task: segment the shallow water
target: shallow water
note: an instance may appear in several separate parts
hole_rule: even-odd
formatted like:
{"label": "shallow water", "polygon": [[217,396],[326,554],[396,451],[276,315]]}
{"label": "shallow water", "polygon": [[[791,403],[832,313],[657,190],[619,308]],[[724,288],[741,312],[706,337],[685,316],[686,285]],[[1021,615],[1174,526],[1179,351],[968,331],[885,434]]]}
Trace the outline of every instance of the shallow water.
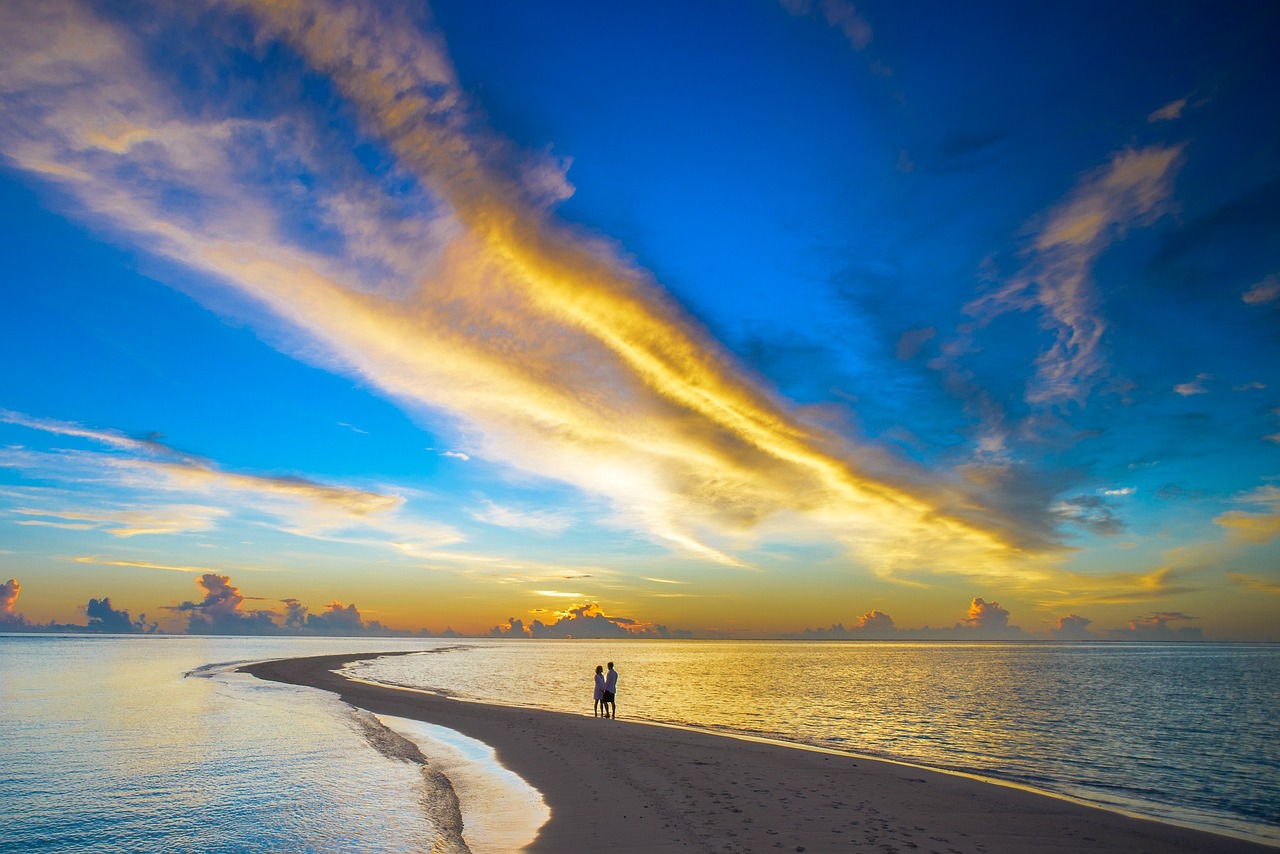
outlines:
{"label": "shallow water", "polygon": [[1156,818],[1277,843],[1280,836],[1280,646],[1209,644],[1059,644],[689,641],[476,641],[434,655],[391,658],[353,668],[361,678],[417,687],[461,697],[591,714],[594,666],[614,659],[620,673],[618,708],[621,717],[680,724],[853,751],[1004,780]]}
{"label": "shallow water", "polygon": [[[458,834],[449,785],[406,757],[416,751],[372,715],[355,710],[325,692],[265,682],[208,664],[365,650],[428,649],[442,644],[430,641],[12,635],[0,637],[0,809],[6,817],[0,852],[293,852],[468,851]],[[510,850],[503,842],[497,848],[477,845],[474,852]]]}

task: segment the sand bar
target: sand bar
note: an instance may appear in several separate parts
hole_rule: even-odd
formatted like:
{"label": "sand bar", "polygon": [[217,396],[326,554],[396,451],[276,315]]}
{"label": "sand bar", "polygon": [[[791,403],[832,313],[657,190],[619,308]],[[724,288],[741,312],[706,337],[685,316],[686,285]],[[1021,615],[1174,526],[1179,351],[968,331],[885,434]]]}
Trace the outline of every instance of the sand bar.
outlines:
{"label": "sand bar", "polygon": [[467,702],[351,680],[333,672],[349,662],[381,657],[367,652],[265,662],[240,668],[260,678],[332,691],[350,704],[374,712],[430,722],[462,733],[494,747],[499,761],[540,791],[552,814],[528,852],[585,852],[597,849],[618,852],[981,852],[992,854],[1035,852],[1276,852],[1278,848],[1129,816],[1015,788],[889,762],[751,741],[640,722]]}

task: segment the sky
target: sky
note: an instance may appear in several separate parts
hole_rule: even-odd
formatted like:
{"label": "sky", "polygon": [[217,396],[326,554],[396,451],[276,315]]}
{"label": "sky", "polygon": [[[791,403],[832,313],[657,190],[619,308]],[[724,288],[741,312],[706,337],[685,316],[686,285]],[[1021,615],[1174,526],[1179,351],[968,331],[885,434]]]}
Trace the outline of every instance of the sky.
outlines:
{"label": "sky", "polygon": [[1280,640],[1280,213],[1279,6],[1267,3],[1151,2],[922,4],[829,0],[579,3],[206,0],[180,3],[5,0],[0,62],[0,583],[0,628],[331,633],[396,631],[523,636]]}

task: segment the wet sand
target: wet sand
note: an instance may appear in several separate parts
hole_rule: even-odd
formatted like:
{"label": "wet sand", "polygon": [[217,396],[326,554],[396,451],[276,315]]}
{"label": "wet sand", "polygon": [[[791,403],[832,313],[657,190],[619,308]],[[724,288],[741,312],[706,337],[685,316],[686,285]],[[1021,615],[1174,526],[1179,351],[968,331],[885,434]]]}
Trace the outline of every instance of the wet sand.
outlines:
{"label": "wet sand", "polygon": [[981,852],[988,854],[1035,852],[1271,852],[1279,849],[1237,839],[1128,816],[1008,786],[866,758],[746,740],[641,722],[458,701],[429,694],[350,680],[333,672],[347,663],[380,656],[362,653],[257,663],[240,668],[262,679],[329,690],[360,709],[443,725],[494,747],[499,761],[541,792],[552,813],[527,852],[669,852]]}

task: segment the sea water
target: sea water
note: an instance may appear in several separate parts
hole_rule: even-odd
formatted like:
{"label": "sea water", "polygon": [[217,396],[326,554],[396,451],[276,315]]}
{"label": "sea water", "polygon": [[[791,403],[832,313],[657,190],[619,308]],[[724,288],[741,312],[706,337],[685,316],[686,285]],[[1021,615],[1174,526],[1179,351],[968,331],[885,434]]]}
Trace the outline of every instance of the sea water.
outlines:
{"label": "sea water", "polygon": [[[960,644],[956,643],[302,639],[0,635],[0,852],[332,852],[515,850],[547,816],[536,791],[495,764],[487,746],[433,726],[363,713],[320,691],[264,682],[233,672],[236,662],[311,655],[406,650],[432,652],[355,665],[354,676],[458,697],[591,715],[594,667],[613,659],[619,671],[619,721],[646,720],[846,750],[1003,780],[1148,816],[1269,842],[1280,843],[1280,646],[1195,644]],[[474,839],[457,837],[457,810]]]}
{"label": "sea water", "polygon": [[592,714],[593,669],[612,659],[619,669],[618,712],[621,719],[648,720],[851,751],[1009,782],[1153,818],[1278,844],[1280,831],[1280,645],[1076,643],[968,643],[701,641],[496,641],[470,641],[437,655],[390,658],[352,668],[360,678],[414,687],[463,698]]}
{"label": "sea water", "polygon": [[[532,838],[544,817],[495,829],[486,825],[486,800],[539,805],[538,794],[513,775],[475,755],[459,791],[441,770],[461,748],[450,731],[418,729],[414,721],[385,720],[348,706],[327,692],[267,682],[234,672],[237,662],[347,652],[433,649],[445,642],[380,640],[0,635],[0,852],[291,852],[510,851]],[[478,815],[479,845],[466,838],[462,810]]]}

